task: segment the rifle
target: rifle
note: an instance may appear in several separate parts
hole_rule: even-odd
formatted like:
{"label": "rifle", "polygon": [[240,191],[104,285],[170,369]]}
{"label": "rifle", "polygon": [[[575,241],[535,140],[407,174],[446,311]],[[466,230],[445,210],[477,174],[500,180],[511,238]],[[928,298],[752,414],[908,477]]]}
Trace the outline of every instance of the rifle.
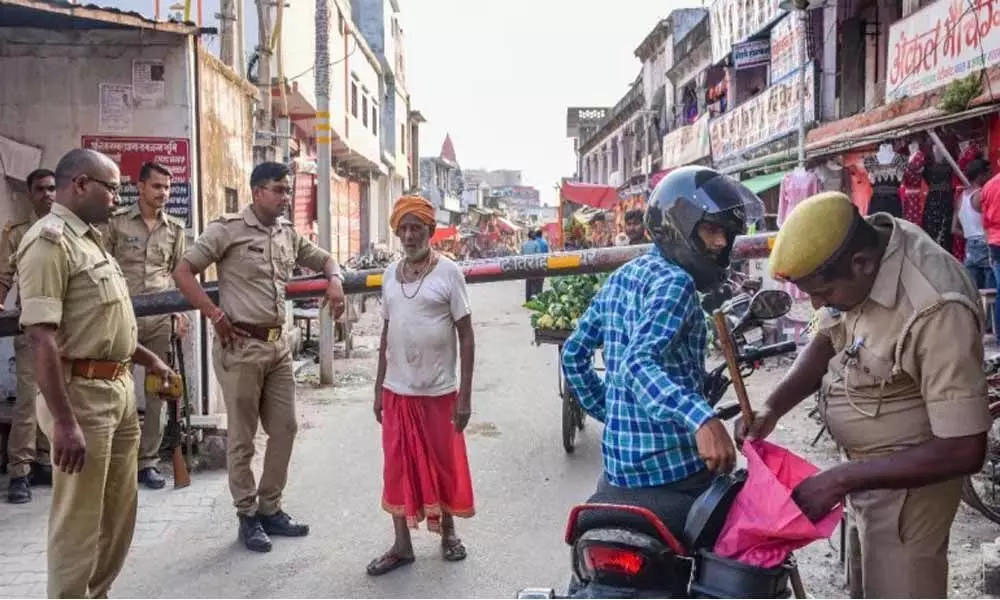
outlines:
{"label": "rifle", "polygon": [[186,400],[186,386],[180,369],[177,368],[178,359],[177,352],[178,347],[173,328],[173,317],[171,317],[171,345],[168,351],[168,362],[178,375],[169,385],[169,390],[164,391],[162,379],[158,376],[146,374],[145,387],[147,394],[160,394],[169,404],[169,418],[164,433],[164,437],[172,451],[172,464],[174,475],[174,489],[188,487],[191,482],[189,469],[181,449],[182,437],[186,433],[182,431],[180,411],[180,400],[182,389]]}
{"label": "rifle", "polygon": [[[175,350],[175,357],[177,364],[177,372],[180,378],[184,404],[184,415],[185,421],[184,428],[186,452],[186,459],[190,461],[193,456],[193,436],[191,422],[191,413],[192,411],[185,372],[185,365],[182,340],[179,338],[173,338],[173,342]],[[190,482],[189,469],[186,463],[184,467],[184,472],[188,482]]]}

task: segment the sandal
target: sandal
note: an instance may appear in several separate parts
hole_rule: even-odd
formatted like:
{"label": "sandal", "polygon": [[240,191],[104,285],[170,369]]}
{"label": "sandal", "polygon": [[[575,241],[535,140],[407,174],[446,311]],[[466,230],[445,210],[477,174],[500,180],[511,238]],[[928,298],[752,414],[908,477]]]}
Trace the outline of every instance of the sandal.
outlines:
{"label": "sandal", "polygon": [[455,538],[442,542],[442,551],[444,560],[451,562],[456,562],[464,560],[467,556],[466,548],[460,539]]}
{"label": "sandal", "polygon": [[368,575],[375,577],[384,575],[404,566],[411,564],[415,561],[415,556],[402,556],[390,551],[372,561],[366,568]]}

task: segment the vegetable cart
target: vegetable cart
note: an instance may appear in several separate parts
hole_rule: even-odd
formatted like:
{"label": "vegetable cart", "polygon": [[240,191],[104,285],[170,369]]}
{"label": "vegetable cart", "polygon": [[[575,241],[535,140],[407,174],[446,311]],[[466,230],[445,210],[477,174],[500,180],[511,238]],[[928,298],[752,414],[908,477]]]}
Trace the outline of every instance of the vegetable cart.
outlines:
{"label": "vegetable cart", "polygon": [[[557,346],[559,358],[558,362],[559,390],[562,412],[562,439],[565,452],[570,453],[574,452],[577,433],[585,428],[586,414],[571,391],[562,373],[562,352],[564,344],[577,325],[577,320],[586,310],[594,296],[608,275],[579,275],[553,278],[549,280],[551,287],[543,291],[523,305],[533,312],[530,323],[534,331],[534,345],[550,344]],[[603,361],[598,361],[594,368],[603,372]]]}
{"label": "vegetable cart", "polygon": [[548,330],[535,328],[534,333],[534,341],[536,345],[550,344],[557,346],[558,358],[559,396],[561,400],[562,426],[562,441],[564,449],[567,453],[573,453],[575,447],[577,432],[583,430],[585,426],[586,414],[571,391],[562,371],[562,355],[563,345],[573,331],[569,330]]}

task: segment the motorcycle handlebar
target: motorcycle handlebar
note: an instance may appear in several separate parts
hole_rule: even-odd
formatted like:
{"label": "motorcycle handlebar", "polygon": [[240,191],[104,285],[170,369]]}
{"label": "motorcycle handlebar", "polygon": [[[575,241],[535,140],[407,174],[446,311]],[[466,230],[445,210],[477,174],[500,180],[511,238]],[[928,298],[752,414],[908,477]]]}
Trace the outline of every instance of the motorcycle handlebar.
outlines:
{"label": "motorcycle handlebar", "polygon": [[794,352],[797,346],[795,341],[792,340],[770,345],[746,352],[739,357],[739,363],[755,363],[764,359],[789,353]]}

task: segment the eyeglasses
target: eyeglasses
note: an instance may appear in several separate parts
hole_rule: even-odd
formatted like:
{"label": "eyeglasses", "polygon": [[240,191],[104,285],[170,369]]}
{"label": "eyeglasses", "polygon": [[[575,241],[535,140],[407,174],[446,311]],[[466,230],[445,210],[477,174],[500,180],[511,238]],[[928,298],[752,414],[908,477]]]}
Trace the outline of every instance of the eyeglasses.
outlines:
{"label": "eyeglasses", "polygon": [[83,175],[81,176],[87,178],[87,180],[95,182],[102,186],[115,197],[119,197],[120,193],[120,186],[112,184],[106,181],[93,177],[89,175]]}

